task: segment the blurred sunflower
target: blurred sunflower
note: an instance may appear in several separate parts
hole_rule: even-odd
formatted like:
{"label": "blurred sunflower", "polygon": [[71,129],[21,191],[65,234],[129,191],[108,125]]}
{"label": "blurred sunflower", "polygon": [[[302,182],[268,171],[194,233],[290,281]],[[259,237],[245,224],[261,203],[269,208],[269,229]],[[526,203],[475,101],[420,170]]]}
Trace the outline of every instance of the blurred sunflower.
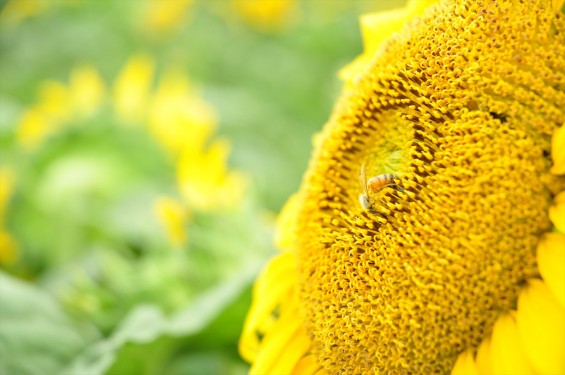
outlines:
{"label": "blurred sunflower", "polygon": [[403,11],[362,17],[366,53],[341,73],[346,80],[345,91],[323,132],[316,137],[314,155],[299,192],[290,199],[280,216],[278,245],[284,252],[270,262],[254,286],[254,298],[240,339],[240,354],[252,364],[251,374],[391,373],[520,374],[530,373],[565,374],[565,226],[565,19],[560,1],[539,0],[530,3],[468,0],[460,2],[442,1],[405,25],[406,20],[423,11],[423,2],[411,1]]}
{"label": "blurred sunflower", "polygon": [[[203,232],[224,225],[241,213],[246,183],[243,174],[228,167],[230,141],[214,136],[218,120],[213,108],[204,101],[180,69],[169,69],[157,77],[154,59],[138,54],[128,60],[112,84],[107,85],[95,67],[85,66],[72,69],[68,83],[49,80],[41,83],[37,102],[24,110],[14,130],[16,143],[17,185],[3,169],[0,187],[0,263],[10,262],[8,270],[23,277],[42,277],[72,309],[94,316],[93,320],[104,329],[110,329],[129,308],[138,302],[156,300],[167,310],[183,306],[199,288],[205,288],[245,259],[230,261],[230,250],[211,243]],[[219,256],[221,251],[226,262],[215,261],[206,273],[191,271]],[[199,235],[194,247],[206,251],[170,251],[171,248],[188,250],[194,248],[189,239],[190,227]],[[68,267],[68,272],[57,272],[58,267]],[[11,194],[12,208],[7,206]]]}
{"label": "blurred sunflower", "polygon": [[57,133],[63,128],[77,122],[70,119],[77,118],[91,117],[102,105],[105,91],[105,86],[98,72],[92,67],[84,66],[71,71],[70,81],[68,85],[52,80],[46,80],[39,86],[38,101],[24,111],[16,128],[17,139],[20,145],[27,149],[35,149],[45,141],[48,137]]}
{"label": "blurred sunflower", "polygon": [[43,12],[50,5],[48,2],[37,0],[10,0],[2,4],[0,2],[0,9],[2,12],[2,18],[3,22],[9,25],[14,26],[26,19],[26,18],[34,16]]}
{"label": "blurred sunflower", "polygon": [[14,179],[13,172],[9,169],[5,167],[0,167],[0,265],[10,264],[16,260],[18,256],[18,245],[16,241],[6,228],[6,210],[13,191]]}
{"label": "blurred sunflower", "polygon": [[276,30],[282,28],[287,25],[298,10],[298,0],[265,0],[261,1],[251,0],[230,0],[231,8],[236,14],[250,26],[260,30]]}
{"label": "blurred sunflower", "polygon": [[34,0],[4,0],[0,2],[0,27],[14,28],[31,18],[37,17],[43,15],[52,11],[56,8],[60,8],[64,7],[71,8],[84,4],[84,0],[64,0],[56,1]]}
{"label": "blurred sunflower", "polygon": [[[154,70],[154,61],[143,54],[130,59],[123,67],[113,86],[112,104],[120,124],[125,125],[145,127],[172,158],[177,167],[179,189],[189,207],[198,209],[213,210],[236,205],[243,197],[245,183],[242,173],[227,170],[227,158],[229,154],[229,142],[224,139],[210,139],[216,128],[216,117],[213,109],[194,92],[185,75],[177,69],[172,69],[161,77],[157,88],[153,92]],[[86,66],[75,69],[71,74],[69,86],[55,81],[45,81],[40,88],[38,102],[26,110],[22,116],[17,131],[18,140],[22,146],[33,149],[66,126],[72,125],[75,119],[91,116],[104,105],[105,86],[99,74],[94,68]],[[185,234],[179,233],[180,223],[186,221],[187,213],[171,198],[158,198],[156,205],[159,216],[167,227],[173,242],[177,243]]]}
{"label": "blurred sunflower", "polygon": [[192,0],[146,0],[141,10],[140,18],[140,28],[151,33],[150,37],[163,35],[187,23],[187,17],[196,6],[202,6],[209,9],[218,14],[226,21],[234,20],[239,23],[244,23],[256,31],[269,32],[276,32],[286,29],[296,17],[300,5],[298,0],[230,0],[226,2],[202,2],[197,4]]}
{"label": "blurred sunflower", "polygon": [[171,0],[167,1],[157,0],[148,0],[144,7],[143,14],[141,18],[143,27],[150,32],[159,33],[164,33],[182,24],[185,19],[187,13],[193,4],[193,0]]}

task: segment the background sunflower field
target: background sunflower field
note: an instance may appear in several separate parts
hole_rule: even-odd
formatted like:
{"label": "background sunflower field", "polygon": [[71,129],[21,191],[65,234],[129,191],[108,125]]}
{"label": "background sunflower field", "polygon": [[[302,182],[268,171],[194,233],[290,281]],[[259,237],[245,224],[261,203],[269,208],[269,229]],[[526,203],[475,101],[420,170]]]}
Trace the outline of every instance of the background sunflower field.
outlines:
{"label": "background sunflower field", "polygon": [[115,374],[149,374],[172,375],[245,373],[248,367],[237,354],[237,342],[251,297],[251,283],[273,252],[274,221],[283,203],[298,187],[310,153],[312,136],[325,122],[341,86],[335,73],[362,51],[358,30],[358,14],[392,7],[381,1],[297,0],[9,0],[0,2],[0,375],[60,374],[75,375]]}

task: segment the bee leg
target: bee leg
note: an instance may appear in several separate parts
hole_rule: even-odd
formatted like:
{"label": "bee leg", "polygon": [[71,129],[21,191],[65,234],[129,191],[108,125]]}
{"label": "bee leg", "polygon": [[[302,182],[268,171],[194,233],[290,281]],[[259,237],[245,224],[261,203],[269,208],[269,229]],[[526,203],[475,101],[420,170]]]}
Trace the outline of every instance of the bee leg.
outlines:
{"label": "bee leg", "polygon": [[360,194],[359,197],[359,201],[362,208],[373,214],[376,214],[377,212],[374,207],[373,204],[367,195],[363,194]]}

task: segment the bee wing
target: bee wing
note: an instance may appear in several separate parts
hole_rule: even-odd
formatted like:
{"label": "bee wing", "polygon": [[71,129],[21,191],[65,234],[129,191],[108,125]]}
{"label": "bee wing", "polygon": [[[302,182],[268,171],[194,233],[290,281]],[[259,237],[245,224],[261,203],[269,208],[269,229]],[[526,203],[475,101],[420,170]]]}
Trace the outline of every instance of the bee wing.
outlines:
{"label": "bee wing", "polygon": [[367,183],[366,176],[365,165],[366,164],[362,163],[361,168],[359,174],[359,179],[363,195],[367,196],[368,193],[367,188]]}

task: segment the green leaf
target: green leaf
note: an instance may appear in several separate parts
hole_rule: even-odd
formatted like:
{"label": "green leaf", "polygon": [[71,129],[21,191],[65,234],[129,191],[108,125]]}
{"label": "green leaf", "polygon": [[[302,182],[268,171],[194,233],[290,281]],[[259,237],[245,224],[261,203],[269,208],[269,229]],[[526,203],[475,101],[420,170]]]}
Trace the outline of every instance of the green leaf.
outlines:
{"label": "green leaf", "polygon": [[68,375],[103,375],[115,361],[117,354],[121,347],[128,343],[143,344],[149,343],[164,335],[176,337],[193,335],[201,331],[216,317],[221,313],[224,308],[240,295],[245,288],[249,286],[261,266],[260,262],[250,262],[233,278],[226,280],[218,286],[206,292],[179,311],[169,317],[165,316],[161,308],[152,304],[140,305],[129,314],[115,332],[108,338],[97,342],[79,355],[63,374]]}
{"label": "green leaf", "polygon": [[86,346],[96,338],[97,334],[91,329],[76,326],[65,314],[57,303],[50,295],[34,286],[23,282],[0,272],[0,373],[7,375],[30,375],[57,374]]}

